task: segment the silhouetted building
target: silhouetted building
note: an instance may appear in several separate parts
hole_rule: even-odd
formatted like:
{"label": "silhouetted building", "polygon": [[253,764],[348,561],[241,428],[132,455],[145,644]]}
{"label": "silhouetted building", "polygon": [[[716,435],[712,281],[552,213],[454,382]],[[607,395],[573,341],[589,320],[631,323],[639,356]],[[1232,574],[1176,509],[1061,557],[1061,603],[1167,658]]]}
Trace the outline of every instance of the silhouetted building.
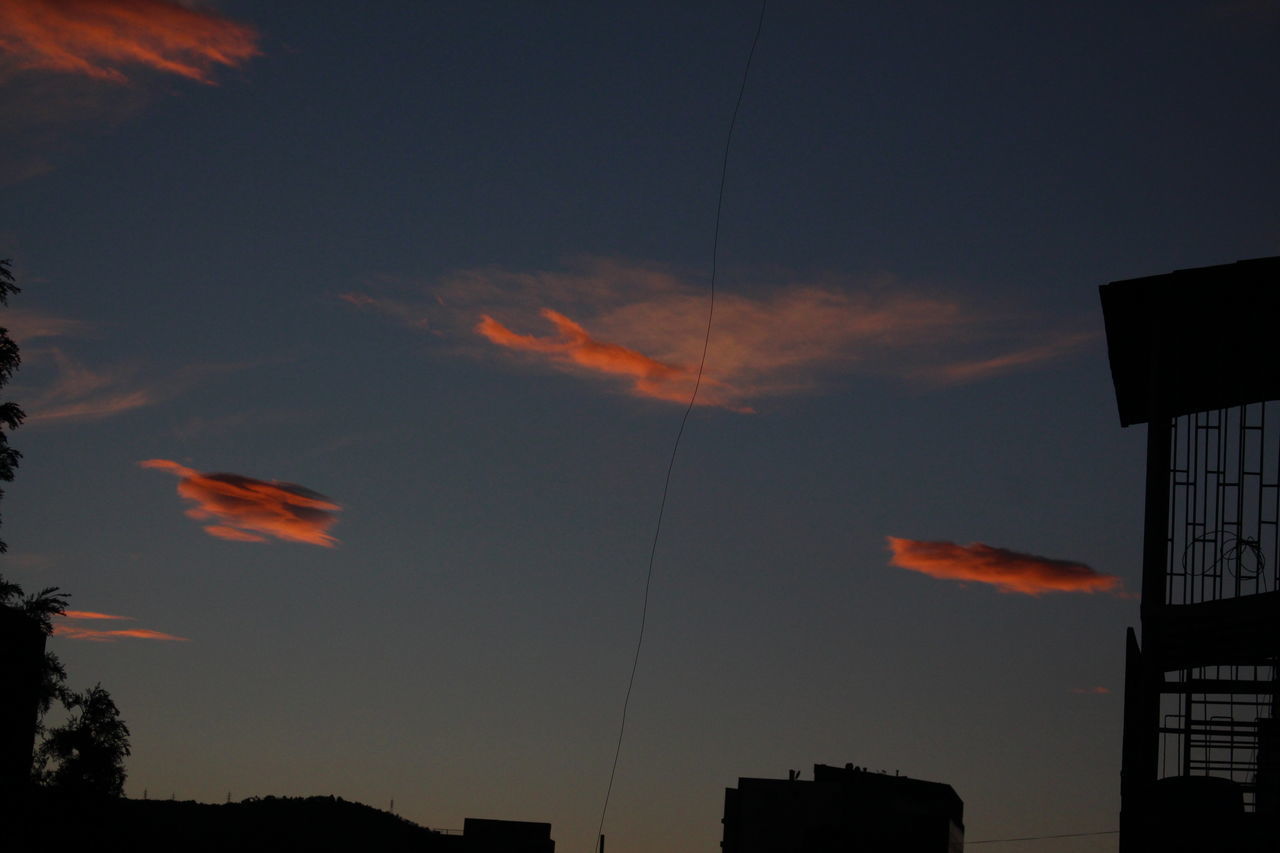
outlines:
{"label": "silhouetted building", "polygon": [[555,843],[550,836],[551,825],[547,823],[465,818],[462,836],[449,836],[453,849],[463,853],[554,853]]}
{"label": "silhouetted building", "polygon": [[963,853],[963,802],[949,785],[870,771],[849,764],[842,768],[815,764],[813,781],[800,780],[798,771],[792,771],[788,780],[739,778],[737,788],[725,789],[722,853],[930,853]]}
{"label": "silhouetted building", "polygon": [[1123,853],[1151,850],[1242,851],[1280,850],[1280,733],[1277,729],[1277,660],[1280,648],[1280,366],[1276,346],[1280,283],[1280,258],[1266,258],[1111,283],[1100,288],[1111,368],[1122,426],[1147,423],[1147,461],[1141,602],[1141,642],[1131,627],[1127,638],[1120,847]]}
{"label": "silhouetted building", "polygon": [[39,622],[17,609],[0,606],[0,795],[27,784],[30,778],[40,689],[43,672],[46,636]]}

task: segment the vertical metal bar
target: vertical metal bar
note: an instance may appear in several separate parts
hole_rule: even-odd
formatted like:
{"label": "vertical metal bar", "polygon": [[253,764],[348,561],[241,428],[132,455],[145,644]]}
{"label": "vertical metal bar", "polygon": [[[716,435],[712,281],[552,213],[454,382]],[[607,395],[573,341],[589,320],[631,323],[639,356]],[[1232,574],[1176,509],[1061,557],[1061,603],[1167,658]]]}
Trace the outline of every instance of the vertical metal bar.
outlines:
{"label": "vertical metal bar", "polygon": [[1166,574],[1172,537],[1170,512],[1171,442],[1174,425],[1171,418],[1153,416],[1148,424],[1147,441],[1146,497],[1144,511],[1142,599],[1140,606],[1143,633],[1142,640],[1143,648],[1148,654],[1158,646],[1166,593]]}

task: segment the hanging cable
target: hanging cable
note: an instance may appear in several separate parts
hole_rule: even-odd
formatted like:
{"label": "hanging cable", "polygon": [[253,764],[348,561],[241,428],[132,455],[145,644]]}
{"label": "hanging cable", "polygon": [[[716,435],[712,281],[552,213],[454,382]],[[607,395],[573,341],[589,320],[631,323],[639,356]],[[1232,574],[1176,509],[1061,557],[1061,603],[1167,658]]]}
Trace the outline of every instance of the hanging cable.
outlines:
{"label": "hanging cable", "polygon": [[710,298],[703,345],[694,386],[690,399],[681,419],[667,466],[661,498],[650,551],[644,589],[640,625],[622,710],[618,736],[596,837],[602,838],[609,803],[618,765],[626,727],[627,715],[645,634],[650,590],[657,549],[673,470],[681,440],[698,395],[705,367],[715,308],[717,266],[721,219],[731,143],[739,111],[743,100],[748,76],[763,24],[768,0],[762,0],[756,28],[744,68],[723,151],[720,181],[715,215],[711,259]]}
{"label": "hanging cable", "polygon": [[1042,840],[1110,835],[1118,834],[1119,830],[1060,834],[998,839],[988,839],[963,842],[966,846],[970,845]]}

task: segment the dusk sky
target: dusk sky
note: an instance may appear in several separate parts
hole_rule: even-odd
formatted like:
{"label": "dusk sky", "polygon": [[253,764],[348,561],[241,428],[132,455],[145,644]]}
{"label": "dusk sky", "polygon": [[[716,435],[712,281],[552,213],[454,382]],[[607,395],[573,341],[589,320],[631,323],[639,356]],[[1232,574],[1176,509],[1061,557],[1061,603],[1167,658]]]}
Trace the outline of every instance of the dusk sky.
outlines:
{"label": "dusk sky", "polygon": [[[435,827],[460,828],[465,817],[546,821],[564,853],[591,851],[618,732],[664,475],[697,368],[707,316],[716,204],[727,132],[760,7],[754,3],[6,1],[0,8],[0,247],[20,286],[1,322],[22,345],[23,367],[3,393],[29,413],[11,441],[25,457],[1,504],[7,579],[70,591],[72,609],[50,641],[78,690],[102,682],[133,732],[127,795],[221,802],[256,795],[339,794]],[[647,629],[606,826],[609,853],[707,853],[718,849],[724,790],[738,779],[846,762],[951,784],[963,800],[970,841],[1117,829],[1124,628],[1137,624],[1145,427],[1119,427],[1096,288],[1109,281],[1280,253],[1280,2],[1270,0],[1060,3],[769,3],[729,152],[712,329],[703,384],[679,449],[652,579]],[[1001,851],[1115,851],[1115,835],[983,847]]]}

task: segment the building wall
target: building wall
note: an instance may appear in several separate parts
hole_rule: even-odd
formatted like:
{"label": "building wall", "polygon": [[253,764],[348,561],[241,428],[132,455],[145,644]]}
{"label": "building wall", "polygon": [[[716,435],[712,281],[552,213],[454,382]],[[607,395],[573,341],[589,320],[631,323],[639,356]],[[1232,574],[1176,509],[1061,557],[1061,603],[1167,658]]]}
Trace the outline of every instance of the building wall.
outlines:
{"label": "building wall", "polygon": [[740,778],[738,788],[726,790],[722,853],[879,853],[958,853],[963,847],[963,804],[952,788],[944,784],[869,772],[853,767],[839,768],[817,765],[814,781]]}
{"label": "building wall", "polygon": [[466,818],[464,822],[461,849],[467,853],[554,853],[555,842],[550,837],[551,825],[547,823]]}

